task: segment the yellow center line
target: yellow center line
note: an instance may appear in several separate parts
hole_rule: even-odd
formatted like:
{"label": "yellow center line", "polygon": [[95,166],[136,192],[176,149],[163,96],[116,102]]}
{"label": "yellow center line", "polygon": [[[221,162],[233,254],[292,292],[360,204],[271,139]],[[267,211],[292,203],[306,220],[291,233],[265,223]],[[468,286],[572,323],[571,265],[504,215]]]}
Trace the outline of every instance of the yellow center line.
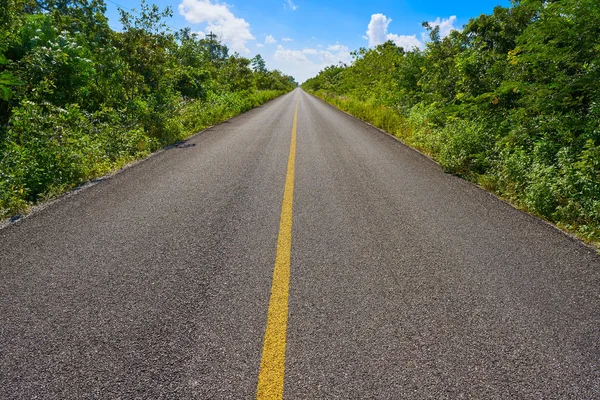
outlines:
{"label": "yellow center line", "polygon": [[297,99],[294,116],[291,141],[280,221],[280,225],[269,307],[258,382],[257,395],[257,400],[272,399],[282,399],[283,395],[287,321],[288,317],[288,305],[290,270],[290,259],[292,235],[292,215],[294,180],[294,171],[296,147],[296,138],[298,107]]}

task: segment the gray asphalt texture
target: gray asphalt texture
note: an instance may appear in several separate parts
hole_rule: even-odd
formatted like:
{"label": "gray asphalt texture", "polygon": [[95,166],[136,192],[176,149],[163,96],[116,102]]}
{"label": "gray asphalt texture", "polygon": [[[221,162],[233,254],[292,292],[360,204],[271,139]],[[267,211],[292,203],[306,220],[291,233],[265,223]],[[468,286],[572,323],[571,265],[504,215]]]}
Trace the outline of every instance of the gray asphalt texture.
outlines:
{"label": "gray asphalt texture", "polygon": [[444,173],[439,166],[385,134],[298,90],[223,123],[0,231],[0,399],[243,399],[255,396],[273,270],[294,109],[299,98],[285,395],[289,399],[461,399],[600,399],[600,256],[592,249],[459,178]]}

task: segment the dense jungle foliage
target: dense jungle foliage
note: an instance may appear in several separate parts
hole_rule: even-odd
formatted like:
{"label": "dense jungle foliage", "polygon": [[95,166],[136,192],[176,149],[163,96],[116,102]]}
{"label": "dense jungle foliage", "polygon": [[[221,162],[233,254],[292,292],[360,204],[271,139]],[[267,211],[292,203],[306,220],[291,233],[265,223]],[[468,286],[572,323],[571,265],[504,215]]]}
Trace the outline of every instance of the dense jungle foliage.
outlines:
{"label": "dense jungle foliage", "polygon": [[0,218],[23,210],[38,200],[56,195],[88,179],[99,176],[166,145],[171,144],[203,128],[245,111],[296,87],[294,79],[277,71],[268,71],[260,54],[251,60],[234,54],[213,35],[201,38],[186,29],[176,32],[169,31],[166,22],[173,12],[143,2],[138,12],[121,11],[122,32],[110,29],[106,16],[104,0],[0,0]]}
{"label": "dense jungle foliage", "polygon": [[372,49],[361,49],[353,53],[354,63],[329,67],[303,84],[303,88],[347,111],[384,129],[433,157],[448,171],[466,177],[512,201],[516,204],[591,241],[600,242],[600,2],[596,0],[514,1],[510,8],[496,7],[492,15],[482,15],[469,21],[462,29],[441,39],[438,28],[423,24],[431,36],[424,49],[402,49],[390,41]]}

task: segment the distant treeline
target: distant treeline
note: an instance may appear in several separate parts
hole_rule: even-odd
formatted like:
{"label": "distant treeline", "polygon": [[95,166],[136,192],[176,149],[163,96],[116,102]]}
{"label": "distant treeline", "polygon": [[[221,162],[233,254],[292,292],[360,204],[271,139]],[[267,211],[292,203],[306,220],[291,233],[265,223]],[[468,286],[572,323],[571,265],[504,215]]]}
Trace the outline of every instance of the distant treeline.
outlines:
{"label": "distant treeline", "polygon": [[438,28],[424,23],[430,38],[424,49],[403,49],[389,42],[368,50],[363,48],[353,53],[353,64],[328,67],[302,85],[305,89],[352,113],[396,135],[409,144],[431,155],[448,171],[466,177],[512,201],[520,206],[592,241],[600,242],[600,0],[574,0],[544,1],[514,1],[510,8],[496,7],[492,15],[482,15],[469,21],[461,30],[441,39]]}
{"label": "distant treeline", "polygon": [[251,60],[232,53],[211,33],[202,38],[187,29],[171,32],[165,22],[173,12],[143,2],[138,12],[121,11],[122,31],[116,32],[109,27],[104,0],[4,0],[0,7],[0,217],[16,213],[38,200],[58,194],[83,181],[98,176],[161,147],[175,142],[202,128],[254,107],[296,87],[293,78],[278,71],[268,71],[260,54]]}

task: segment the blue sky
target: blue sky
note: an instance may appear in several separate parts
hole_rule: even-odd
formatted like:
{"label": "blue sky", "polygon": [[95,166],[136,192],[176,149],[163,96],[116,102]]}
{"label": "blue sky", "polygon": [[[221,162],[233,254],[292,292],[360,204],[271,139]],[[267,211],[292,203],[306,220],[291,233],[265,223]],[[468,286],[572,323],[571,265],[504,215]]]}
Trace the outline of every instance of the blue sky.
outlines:
{"label": "blue sky", "polygon": [[[315,75],[327,65],[351,61],[350,51],[363,47],[370,47],[390,39],[406,48],[423,46],[426,39],[421,23],[425,21],[440,25],[442,36],[454,29],[460,29],[471,18],[484,13],[491,13],[496,5],[509,6],[509,0],[448,1],[440,0],[404,0],[394,1],[372,0],[368,1],[312,0],[256,0],[252,1],[230,0],[224,2],[217,0],[168,0],[155,3],[162,7],[171,6],[175,15],[167,22],[174,31],[187,26],[201,34],[211,31],[217,34],[230,49],[250,58],[260,53],[266,61],[268,69],[278,69],[302,82]],[[107,0],[109,22],[113,28],[119,29],[117,4],[128,9],[139,9],[140,0]]]}

